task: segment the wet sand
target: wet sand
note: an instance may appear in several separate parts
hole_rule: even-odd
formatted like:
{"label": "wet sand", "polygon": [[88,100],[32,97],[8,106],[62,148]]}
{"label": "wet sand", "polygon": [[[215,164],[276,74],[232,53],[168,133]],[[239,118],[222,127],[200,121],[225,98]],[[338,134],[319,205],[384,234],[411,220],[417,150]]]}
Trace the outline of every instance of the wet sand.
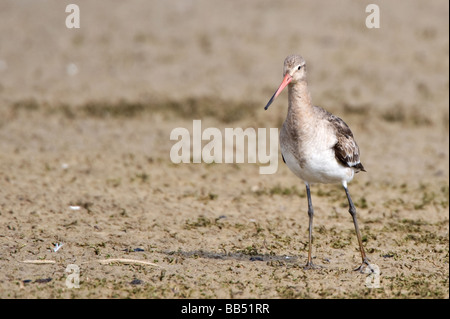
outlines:
{"label": "wet sand", "polygon": [[[0,298],[448,298],[449,162],[448,2],[440,1],[378,1],[381,14],[380,29],[365,28],[365,4],[348,1],[258,1],[238,2],[184,1],[110,1],[109,8],[91,1],[77,1],[81,11],[81,29],[65,28],[65,3],[58,1],[6,1],[0,4]],[[202,128],[279,128],[287,113],[287,93],[282,94],[267,112],[262,109],[281,81],[283,59],[290,53],[300,53],[308,63],[312,101],[345,120],[356,137],[367,173],[359,173],[349,185],[357,210],[365,247],[371,262],[379,268],[379,288],[372,288],[376,277],[352,271],[361,261],[344,191],[339,185],[313,185],[312,192],[315,215],[313,256],[319,270],[303,270],[307,255],[308,231],[307,202],[303,183],[290,172],[280,159],[276,175],[260,175],[258,164],[173,164],[170,159],[172,129],[180,127],[192,130],[193,120],[202,120]],[[65,271],[70,263],[79,267],[79,288],[68,288],[66,281],[71,272]],[[102,262],[120,258],[146,262],[119,262]],[[55,244],[64,244],[55,252]]]}

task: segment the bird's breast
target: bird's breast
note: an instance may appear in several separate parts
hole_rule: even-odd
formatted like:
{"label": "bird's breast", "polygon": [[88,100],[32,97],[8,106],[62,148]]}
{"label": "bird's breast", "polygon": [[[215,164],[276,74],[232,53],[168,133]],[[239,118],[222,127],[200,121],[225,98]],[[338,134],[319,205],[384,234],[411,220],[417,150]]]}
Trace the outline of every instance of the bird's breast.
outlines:
{"label": "bird's breast", "polygon": [[283,125],[280,135],[280,141],[281,151],[287,165],[294,174],[303,180],[310,183],[336,183],[345,180],[351,180],[354,171],[341,165],[336,159],[333,147],[336,142],[336,138],[328,130],[326,126],[316,125],[312,130],[306,131],[298,130],[293,132],[287,125]]}

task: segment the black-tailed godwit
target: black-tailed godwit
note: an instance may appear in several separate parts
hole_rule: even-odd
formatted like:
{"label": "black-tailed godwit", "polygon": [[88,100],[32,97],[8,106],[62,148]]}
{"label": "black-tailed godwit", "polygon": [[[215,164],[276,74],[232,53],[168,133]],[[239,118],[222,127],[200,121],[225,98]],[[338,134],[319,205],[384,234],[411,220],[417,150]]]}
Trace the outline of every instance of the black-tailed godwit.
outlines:
{"label": "black-tailed godwit", "polygon": [[354,270],[364,271],[366,266],[370,266],[364,250],[356,216],[356,210],[346,184],[353,179],[355,173],[365,170],[360,161],[360,155],[359,148],[350,129],[344,121],[320,107],[313,105],[311,99],[306,80],[307,73],[305,61],[300,55],[290,55],[285,59],[283,73],[284,79],[279,87],[265,107],[266,110],[286,86],[288,86],[288,112],[280,133],[280,141],[283,160],[294,174],[303,180],[306,185],[306,189],[308,204],[309,226],[309,244],[308,259],[305,268],[315,268],[312,259],[312,233],[314,212],[311,198],[310,185],[314,183],[341,183],[345,190],[349,205],[349,211],[352,217],[355,228],[362,260],[361,265]]}

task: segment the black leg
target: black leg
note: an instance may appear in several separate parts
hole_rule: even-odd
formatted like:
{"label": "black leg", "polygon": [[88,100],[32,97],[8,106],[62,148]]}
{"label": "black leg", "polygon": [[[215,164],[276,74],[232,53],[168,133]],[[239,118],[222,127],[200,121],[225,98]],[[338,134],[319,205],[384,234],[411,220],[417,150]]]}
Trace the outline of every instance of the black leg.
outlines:
{"label": "black leg", "polygon": [[314,212],[311,197],[310,188],[309,184],[306,184],[306,188],[308,204],[309,225],[309,247],[307,264],[305,265],[305,269],[308,269],[315,268],[315,266],[312,262],[312,238],[313,222],[313,218]]}
{"label": "black leg", "polygon": [[351,198],[348,190],[346,186],[344,184],[344,187],[347,197],[349,204],[349,213],[351,214],[355,228],[356,233],[359,245],[362,261],[361,265],[354,270],[364,272],[366,266],[370,266],[368,258],[366,256],[362,242],[361,236],[357,220],[356,213],[356,209]]}

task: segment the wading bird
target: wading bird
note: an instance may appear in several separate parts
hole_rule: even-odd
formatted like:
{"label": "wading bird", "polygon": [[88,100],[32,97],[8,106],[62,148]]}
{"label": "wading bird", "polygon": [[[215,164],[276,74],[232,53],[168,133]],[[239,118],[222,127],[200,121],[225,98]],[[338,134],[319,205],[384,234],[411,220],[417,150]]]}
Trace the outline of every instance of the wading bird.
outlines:
{"label": "wading bird", "polygon": [[361,265],[355,269],[363,272],[368,265],[370,269],[369,261],[365,253],[357,220],[355,207],[349,193],[347,183],[351,181],[356,173],[365,170],[360,161],[360,155],[359,148],[350,129],[344,121],[320,107],[313,105],[311,99],[306,80],[307,72],[305,60],[300,55],[290,55],[284,60],[283,80],[279,87],[265,107],[265,111],[286,86],[288,86],[288,112],[280,133],[281,152],[283,160],[294,174],[305,182],[308,204],[309,226],[309,245],[308,258],[305,269],[316,268],[312,261],[312,240],[313,218],[314,212],[311,198],[310,185],[314,183],[341,183],[345,190],[349,205],[349,211],[352,217],[359,245],[362,261]]}

